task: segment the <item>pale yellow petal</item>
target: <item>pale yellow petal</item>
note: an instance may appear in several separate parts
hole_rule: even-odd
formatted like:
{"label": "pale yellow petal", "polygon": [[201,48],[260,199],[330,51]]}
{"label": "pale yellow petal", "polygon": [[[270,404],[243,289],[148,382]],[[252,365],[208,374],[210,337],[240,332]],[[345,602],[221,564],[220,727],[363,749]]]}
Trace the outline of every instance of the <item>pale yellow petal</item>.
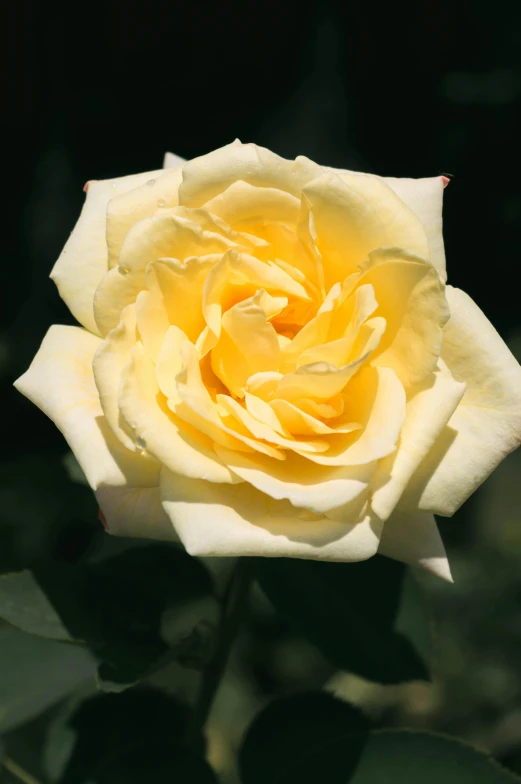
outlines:
{"label": "pale yellow petal", "polygon": [[439,577],[452,583],[452,578],[450,568],[443,543],[434,516],[430,513],[405,511],[398,508],[384,524],[378,552],[393,559],[404,562],[413,566],[419,566]]}
{"label": "pale yellow petal", "polygon": [[372,363],[390,367],[395,371],[406,388],[421,382],[434,371],[440,354],[443,337],[443,327],[450,316],[445,294],[445,287],[433,266],[421,258],[398,248],[386,248],[371,252],[367,261],[361,267],[361,283],[369,283],[373,285],[378,305],[376,315],[386,318],[386,328]]}
{"label": "pale yellow petal", "polygon": [[181,356],[185,367],[176,375],[176,399],[168,399],[168,405],[176,415],[210,437],[216,444],[241,451],[258,451],[280,460],[285,460],[285,453],[253,437],[250,431],[234,417],[223,410],[211,397],[207,388],[203,382],[199,355],[196,347],[187,340],[181,347]]}
{"label": "pale yellow petal", "polygon": [[179,189],[179,204],[194,207],[203,205],[224,191],[236,181],[241,180],[256,186],[278,188],[299,197],[303,185],[322,173],[321,167],[304,157],[299,157],[294,161],[289,161],[278,156],[267,149],[251,144],[243,144],[236,142],[192,160],[183,167],[183,182]]}
{"label": "pale yellow petal", "polygon": [[267,315],[261,306],[262,292],[257,294],[238,303],[225,312],[222,318],[222,330],[218,341],[211,354],[211,363],[213,371],[231,393],[238,397],[244,397],[247,379],[256,372],[277,370],[279,362],[280,349],[276,331],[267,319]]}
{"label": "pale yellow petal", "polygon": [[391,188],[378,179],[367,175],[360,175],[341,179],[338,175],[326,173],[303,188],[302,208],[304,213],[311,212],[316,239],[315,243],[322,257],[326,290],[356,270],[372,250],[384,246],[399,246],[421,255],[429,253],[425,231],[420,221],[393,192]]}
{"label": "pale yellow petal", "polygon": [[155,366],[144,351],[142,344],[137,343],[131,352],[130,359],[122,374],[119,396],[120,409],[125,419],[134,432],[140,446],[159,460],[162,464],[186,477],[203,478],[211,482],[233,482],[237,480],[218,458],[213,450],[212,443],[205,435],[190,427],[175,417],[166,404],[166,399],[160,392],[155,375]]}
{"label": "pale yellow petal", "polygon": [[316,452],[318,453],[327,451],[329,445],[327,441],[316,439],[305,439],[281,436],[278,431],[261,421],[255,417],[237,401],[232,399],[229,395],[218,395],[217,399],[220,409],[224,412],[228,413],[238,422],[243,425],[246,431],[256,438],[287,449],[297,449],[301,453]]}
{"label": "pale yellow petal", "polygon": [[442,214],[444,186],[443,176],[424,178],[395,178],[387,177],[383,179],[397,194],[402,200],[420,219],[425,229],[429,247],[429,258],[437,270],[442,280],[446,282],[446,266],[442,227]]}
{"label": "pale yellow petal", "polygon": [[101,344],[101,339],[77,327],[52,326],[48,332],[28,371],[15,383],[15,387],[46,413],[63,433],[93,489],[106,485],[132,487],[152,487],[158,485],[159,471],[158,464],[128,449],[114,436],[104,416],[94,378],[92,367],[94,354]]}
{"label": "pale yellow petal", "polygon": [[178,206],[178,189],[182,179],[182,167],[168,169],[153,173],[137,187],[110,200],[107,206],[106,223],[106,238],[108,250],[108,265],[110,269],[118,263],[119,254],[125,238],[130,229],[138,222],[154,215],[159,210]]}
{"label": "pale yellow petal", "polygon": [[326,402],[316,401],[309,398],[302,398],[298,400],[298,404],[299,408],[311,415],[331,420],[337,417],[341,417],[345,412],[346,394],[340,393]]}
{"label": "pale yellow petal", "polygon": [[[407,178],[379,177],[345,170],[325,168],[326,170],[334,172],[349,184],[353,182],[353,177],[361,177],[360,184],[364,190],[368,178],[382,182],[389,186],[409,209],[419,218],[424,228],[428,244],[428,257],[436,268],[442,280],[446,281],[446,269],[445,256],[442,232],[442,210],[444,183],[444,178],[440,176],[427,178]],[[401,211],[402,220],[407,221],[408,211]],[[396,244],[413,249],[411,246],[399,240]]]}
{"label": "pale yellow petal", "polygon": [[[227,247],[235,247],[250,252],[254,251],[262,256],[263,260],[268,260],[271,251],[270,244],[261,238],[236,230],[218,216],[202,208],[191,208],[184,206],[177,206],[167,212],[171,215],[183,219],[193,225],[199,226],[200,229],[210,233],[210,236],[219,235],[227,242]],[[163,214],[167,213],[163,210]]]}
{"label": "pale yellow petal", "polygon": [[320,275],[320,267],[315,256],[297,235],[295,228],[280,221],[270,221],[263,219],[258,221],[251,220],[238,223],[235,227],[243,233],[247,232],[260,238],[269,243],[270,256],[261,255],[257,250],[256,255],[266,260],[272,260],[292,277],[304,286],[310,296],[318,301],[320,297],[318,286]]}
{"label": "pale yellow petal", "polygon": [[108,270],[108,252],[106,240],[106,216],[107,204],[112,198],[129,190],[156,176],[160,172],[149,172],[116,179],[90,182],[87,191],[86,200],[77,223],[51,273],[51,277],[57,286],[61,297],[65,301],[75,318],[93,334],[100,334],[95,321],[93,307],[94,294],[103,276]]}
{"label": "pale yellow petal", "polygon": [[203,312],[211,334],[206,344],[201,347],[201,354],[205,353],[214,347],[216,340],[220,335],[222,315],[227,309],[240,300],[254,295],[259,288],[275,295],[285,295],[309,301],[309,297],[304,287],[274,263],[265,263],[248,254],[231,250],[224,254],[220,262],[215,265],[206,278],[203,293]]}
{"label": "pale yellow petal", "polygon": [[416,495],[408,487],[411,478],[433,446],[439,442],[445,427],[462,399],[466,385],[455,380],[444,364],[440,362],[440,368],[431,378],[424,382],[414,396],[407,402],[405,418],[396,452],[380,464],[373,480],[372,509],[384,520],[388,518],[403,495],[403,504],[413,510],[418,507]]}
{"label": "pale yellow petal", "polygon": [[[170,325],[166,331],[164,337],[156,362],[155,373],[160,390],[167,399],[174,401],[179,399],[179,395],[177,389],[177,376],[184,367],[184,360],[182,354],[182,346],[188,339],[185,333],[175,325]],[[152,366],[147,363],[148,368]]]}
{"label": "pale yellow petal", "polygon": [[[348,433],[361,428],[361,425],[355,422],[335,424],[334,426],[330,426],[301,408],[285,400],[276,398],[272,400],[267,404],[262,401],[269,409],[277,415],[278,419],[283,425],[285,429],[295,435],[327,435],[339,433]],[[261,399],[250,395],[249,397],[258,401]]]}
{"label": "pale yellow petal", "polygon": [[122,487],[100,486],[95,494],[103,514],[103,517],[108,533],[118,536],[171,541],[180,541],[170,520],[163,509],[160,498],[159,487]]}
{"label": "pale yellow petal", "polygon": [[415,475],[409,491],[418,499],[419,506],[442,515],[451,516],[486,478],[506,455],[521,444],[521,367],[490,322],[470,297],[460,290],[447,286],[447,296],[451,310],[451,317],[445,329],[442,355],[456,380],[466,385],[465,394],[445,428]]}
{"label": "pale yellow petal", "polygon": [[202,292],[207,275],[220,257],[216,253],[208,256],[193,256],[182,263],[174,259],[161,259],[149,265],[145,277],[145,284],[147,291],[140,294],[137,309],[138,326],[147,350],[152,357],[157,355],[166,325],[175,325],[185,333],[191,341],[195,342],[205,326],[202,308]]}
{"label": "pale yellow petal", "polygon": [[163,505],[187,551],[192,555],[292,557],[331,561],[359,561],[370,557],[377,551],[382,525],[368,518],[363,518],[350,522],[340,522],[317,516],[303,510],[294,508],[288,501],[276,501],[247,484],[233,486],[217,485],[201,481],[189,480],[167,471],[162,471],[161,492]]}
{"label": "pale yellow petal", "polygon": [[271,221],[282,222],[291,226],[295,226],[299,216],[300,202],[298,198],[277,188],[257,187],[241,180],[234,182],[224,191],[203,205],[205,209],[219,216],[232,226],[247,221]]}
{"label": "pale yellow petal", "polygon": [[267,425],[273,430],[283,436],[288,437],[292,434],[282,423],[275,410],[272,405],[256,395],[246,392],[244,401],[247,411],[258,421]]}
{"label": "pale yellow petal", "polygon": [[368,464],[386,457],[395,451],[405,418],[406,402],[404,389],[396,375],[391,369],[367,367],[360,371],[348,386],[347,393],[346,415],[349,421],[360,423],[362,427],[346,435],[341,434],[330,438],[331,448],[325,453],[305,453],[306,458],[315,463],[331,466],[351,466]]}
{"label": "pale yellow petal", "polygon": [[166,334],[170,326],[168,314],[162,294],[159,287],[149,290],[143,290],[138,293],[135,304],[135,309],[140,339],[149,357],[156,363]]}
{"label": "pale yellow petal", "polygon": [[163,169],[176,169],[180,167],[186,163],[186,159],[183,158],[171,152],[166,152],[164,156],[163,165]]}
{"label": "pale yellow petal", "polygon": [[139,293],[143,288],[143,272],[128,273],[117,265],[105,274],[101,280],[94,295],[94,311],[99,334],[105,337],[112,329],[116,328],[121,318],[122,311],[131,304],[135,303]]}
{"label": "pale yellow petal", "polygon": [[375,466],[371,464],[343,467],[320,467],[294,454],[289,454],[284,462],[274,461],[268,457],[232,452],[216,445],[216,451],[226,465],[245,481],[275,500],[287,499],[294,507],[301,507],[319,515],[352,501],[360,495],[367,488]]}
{"label": "pale yellow petal", "polygon": [[119,255],[119,266],[131,272],[138,271],[144,272],[149,263],[164,257],[168,257],[183,261],[189,257],[222,253],[235,246],[234,242],[217,231],[209,230],[201,226],[196,222],[176,214],[166,212],[143,220],[135,224],[126,236]]}
{"label": "pale yellow petal", "polygon": [[307,350],[300,355],[297,360],[298,367],[315,362],[326,362],[338,368],[356,361],[365,360],[370,361],[370,356],[378,347],[386,329],[386,320],[380,316],[368,320],[359,327],[353,326],[353,330],[348,330],[348,334],[344,337]]}
{"label": "pale yellow petal", "polygon": [[132,431],[121,417],[119,408],[118,395],[122,372],[130,357],[130,353],[137,340],[135,307],[131,304],[122,311],[121,320],[118,326],[110,332],[94,354],[92,366],[95,380],[104,414],[108,424],[115,435],[127,448],[135,450],[135,437]]}
{"label": "pale yellow petal", "polygon": [[336,282],[331,288],[323,300],[314,317],[310,319],[288,344],[284,347],[281,353],[281,371],[286,373],[296,370],[298,357],[305,351],[314,346],[319,346],[327,342],[335,312],[345,293],[344,285]]}
{"label": "pale yellow petal", "polygon": [[326,400],[336,395],[344,389],[349,381],[360,368],[365,358],[350,363],[346,366],[338,368],[326,362],[318,362],[300,367],[293,373],[288,373],[282,377],[277,386],[276,396],[293,402],[306,397],[322,400]]}
{"label": "pale yellow petal", "polygon": [[120,250],[118,266],[105,275],[96,291],[94,305],[95,316],[100,332],[104,335],[118,324],[122,308],[136,300],[137,295],[144,287],[145,270],[150,263],[167,256],[180,262],[191,256],[199,256],[224,252],[234,246],[233,242],[216,233],[206,231],[196,224],[178,216],[170,214],[163,214],[141,220],[130,229],[124,240]]}
{"label": "pale yellow petal", "polygon": [[275,395],[279,384],[284,375],[278,372],[268,371],[270,372],[257,373],[249,378],[246,391],[259,397],[263,400],[268,401]]}

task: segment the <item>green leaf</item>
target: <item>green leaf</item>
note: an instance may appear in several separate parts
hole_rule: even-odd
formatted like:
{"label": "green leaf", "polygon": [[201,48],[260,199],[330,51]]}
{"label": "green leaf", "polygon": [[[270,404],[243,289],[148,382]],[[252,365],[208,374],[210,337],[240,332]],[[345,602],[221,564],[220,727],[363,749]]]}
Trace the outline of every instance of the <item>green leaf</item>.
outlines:
{"label": "green leaf", "polygon": [[97,664],[89,651],[82,647],[26,634],[11,626],[5,625],[0,628],[0,732],[6,732],[28,721],[86,683],[93,683]]}
{"label": "green leaf", "polygon": [[[57,640],[64,640],[69,641],[74,639],[47,594],[39,584],[35,573],[26,570],[0,576],[0,617],[22,630],[32,634]],[[64,585],[74,574],[73,568],[62,564],[56,567],[58,580],[63,580]]]}
{"label": "green leaf", "polygon": [[169,696],[152,689],[137,689],[118,695],[100,695],[86,701],[77,710],[49,732],[45,753],[46,767],[52,781],[62,784],[146,784],[150,782],[175,781],[197,784],[216,784],[216,778],[202,757],[204,749],[202,738],[197,753],[183,748],[182,742],[190,710]]}
{"label": "green leaf", "polygon": [[[124,756],[113,760],[103,769],[87,780],[83,779],[80,783],[91,784],[149,784],[153,782],[201,784],[218,784],[218,780],[207,762],[190,751],[178,746],[170,745],[169,750],[159,755],[157,750],[151,749],[147,751],[140,748],[131,750]],[[66,784],[80,784],[77,779],[71,779]]]}
{"label": "green leaf", "polygon": [[[0,616],[27,632],[55,639],[84,641],[102,660],[98,682],[108,688],[120,690],[152,672],[170,656],[179,654],[179,661],[198,641],[186,629],[186,637],[168,645],[162,637],[162,619],[165,613],[182,613],[187,603],[211,595],[213,588],[211,578],[205,567],[180,548],[159,544],[133,548],[103,561],[75,566],[57,563],[36,567],[32,570],[9,574],[0,578]],[[200,620],[194,616],[194,626]]]}
{"label": "green leaf", "polygon": [[326,784],[401,784],[491,784],[519,784],[521,779],[502,768],[494,760],[457,739],[421,732],[402,730],[371,731],[367,739],[354,774],[344,759],[352,742],[353,738],[336,739],[329,746],[302,754],[292,767],[288,769],[276,784],[316,784],[318,771]]}
{"label": "green leaf", "polygon": [[330,784],[441,784],[513,784],[521,779],[501,767],[491,758],[456,739],[434,734],[404,730],[375,730],[357,709],[323,692],[310,692],[274,701],[258,715],[247,732],[239,757],[242,784],[312,784],[319,782]]}
{"label": "green leaf", "polygon": [[[362,751],[369,725],[367,719],[354,707],[324,692],[307,692],[274,701],[258,715],[249,729],[241,749],[239,759],[242,784],[278,784],[286,779],[286,772],[303,756],[328,748],[339,737],[344,747],[343,763],[345,771],[350,772],[355,769]],[[329,779],[323,777],[319,768],[314,782],[325,781],[330,784]]]}
{"label": "green leaf", "polygon": [[[419,629],[423,625],[417,622],[408,628],[402,610],[403,589],[406,567],[395,561],[378,555],[366,561],[340,564],[291,559],[257,559],[257,576],[262,589],[278,611],[292,621],[297,629],[321,650],[335,667],[353,672],[375,681],[388,684],[415,679],[428,679],[428,669],[418,651],[426,644],[420,642],[423,631],[414,640],[413,628]],[[417,585],[407,582],[405,596],[411,613],[413,603],[416,616],[422,612],[417,602]]]}

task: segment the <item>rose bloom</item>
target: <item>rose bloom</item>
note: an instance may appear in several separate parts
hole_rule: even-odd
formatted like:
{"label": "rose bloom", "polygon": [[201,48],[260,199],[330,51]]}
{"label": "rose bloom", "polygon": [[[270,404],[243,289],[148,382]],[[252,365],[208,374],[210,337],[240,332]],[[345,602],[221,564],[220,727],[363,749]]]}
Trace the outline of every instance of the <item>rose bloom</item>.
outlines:
{"label": "rose bloom", "polygon": [[160,539],[179,538],[191,555],[286,556],[348,562],[367,559],[377,552],[424,567],[450,580],[450,570],[433,514],[451,516],[508,452],[521,443],[521,368],[483,313],[463,291],[447,286],[441,216],[444,178],[395,179],[325,168],[302,156],[290,162],[258,146],[236,142],[187,163],[169,154],[163,170],[88,184],[84,210],[50,276],[81,326],[52,326],[29,369],[15,385],[56,423],[69,443],[97,497],[108,530],[114,534]]}

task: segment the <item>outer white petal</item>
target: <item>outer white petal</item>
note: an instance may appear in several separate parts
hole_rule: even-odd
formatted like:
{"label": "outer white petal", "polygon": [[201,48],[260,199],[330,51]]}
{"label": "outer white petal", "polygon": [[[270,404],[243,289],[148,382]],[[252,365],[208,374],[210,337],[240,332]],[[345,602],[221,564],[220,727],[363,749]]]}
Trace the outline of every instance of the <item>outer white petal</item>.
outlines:
{"label": "outer white petal", "polygon": [[163,169],[172,168],[177,168],[183,165],[187,161],[176,154],[170,152],[166,152],[164,157],[163,164]]}
{"label": "outer white petal", "polygon": [[107,529],[113,535],[169,541],[180,541],[170,520],[163,509],[160,498],[159,487],[122,487],[100,486],[95,494],[100,507],[103,511]]}
{"label": "outer white petal", "polygon": [[405,419],[396,452],[380,462],[372,481],[373,492],[371,506],[375,513],[384,520],[389,517],[399,502],[406,505],[409,510],[417,509],[417,499],[409,486],[411,478],[434,445],[439,444],[445,427],[461,400],[465,390],[465,385],[455,380],[442,362],[440,369],[425,381],[413,397],[407,402]]}
{"label": "outer white petal", "polygon": [[407,512],[398,508],[385,523],[378,552],[394,559],[416,566],[420,566],[428,571],[445,580],[452,582],[452,577],[444,546],[434,516],[424,512]]}
{"label": "outer white petal", "polygon": [[[14,383],[16,387],[51,418],[64,435],[80,464],[91,487],[95,489],[110,531],[114,524],[118,533],[125,533],[124,526],[128,525],[133,535],[137,535],[142,524],[145,530],[139,535],[153,535],[150,528],[157,524],[162,531],[165,526],[165,517],[157,512],[157,489],[159,482],[159,466],[157,462],[126,449],[113,434],[103,414],[92,370],[93,355],[101,343],[99,338],[78,327],[52,326],[27,372]],[[129,514],[125,517],[122,513],[124,508]]]}
{"label": "outer white petal", "polygon": [[93,305],[94,293],[102,277],[108,271],[108,253],[106,239],[106,215],[108,202],[116,196],[121,195],[155,177],[162,172],[153,171],[110,180],[92,181],[88,184],[86,200],[78,221],[52,271],[50,276],[57,285],[60,295],[78,321],[92,333],[99,334],[94,317]]}
{"label": "outer white petal", "polygon": [[429,246],[430,258],[444,282],[447,278],[445,254],[442,230],[442,215],[444,183],[444,178],[439,176],[428,178],[383,178],[393,189],[406,205],[410,207],[419,217],[425,228]]}
{"label": "outer white petal", "polygon": [[408,493],[417,497],[419,507],[447,516],[451,516],[487,477],[505,456],[521,444],[521,367],[487,318],[466,293],[448,286],[447,296],[451,310],[451,317],[445,328],[442,356],[456,379],[467,384],[466,393],[443,433],[417,471]]}
{"label": "outer white petal", "polygon": [[187,551],[192,555],[292,557],[341,562],[364,560],[374,555],[377,550],[382,526],[380,521],[362,516],[358,523],[341,522],[297,510],[287,501],[276,501],[245,483],[237,485],[218,485],[200,480],[188,479],[163,469],[161,477],[161,494],[163,505]]}

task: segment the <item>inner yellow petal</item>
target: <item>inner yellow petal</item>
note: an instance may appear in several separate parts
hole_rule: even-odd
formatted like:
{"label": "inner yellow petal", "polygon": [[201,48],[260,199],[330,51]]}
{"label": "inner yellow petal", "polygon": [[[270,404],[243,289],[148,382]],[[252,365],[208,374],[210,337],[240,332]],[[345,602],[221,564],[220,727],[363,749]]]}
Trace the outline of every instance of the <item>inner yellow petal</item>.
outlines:
{"label": "inner yellow petal", "polygon": [[232,307],[224,313],[222,320],[222,330],[218,341],[211,353],[211,363],[213,371],[235,397],[244,397],[247,379],[256,372],[274,370],[278,368],[280,349],[276,332],[262,307],[262,302],[266,300],[265,292],[259,292],[252,297]]}

